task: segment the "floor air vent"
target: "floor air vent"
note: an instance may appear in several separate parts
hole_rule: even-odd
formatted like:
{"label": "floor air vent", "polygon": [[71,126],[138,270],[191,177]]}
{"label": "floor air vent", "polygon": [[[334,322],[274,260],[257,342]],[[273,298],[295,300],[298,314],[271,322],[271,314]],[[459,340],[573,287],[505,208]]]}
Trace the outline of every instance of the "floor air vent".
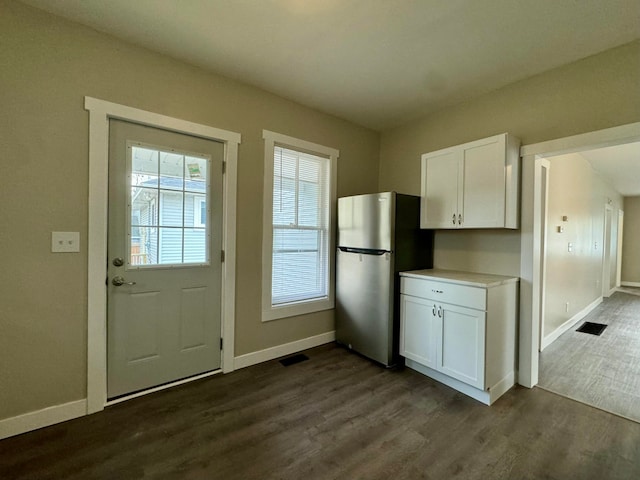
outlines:
{"label": "floor air vent", "polygon": [[606,324],[602,324],[589,322],[586,322],[575,331],[599,336],[604,330],[607,326]]}
{"label": "floor air vent", "polygon": [[299,363],[308,360],[310,358],[303,354],[297,354],[280,360],[280,362],[284,367]]}

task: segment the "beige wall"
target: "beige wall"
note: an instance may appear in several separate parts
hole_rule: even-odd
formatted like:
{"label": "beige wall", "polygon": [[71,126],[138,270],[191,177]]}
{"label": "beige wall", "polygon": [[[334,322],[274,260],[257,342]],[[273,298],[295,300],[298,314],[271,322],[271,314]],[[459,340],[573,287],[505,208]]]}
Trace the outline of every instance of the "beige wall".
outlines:
{"label": "beige wall", "polygon": [[[548,209],[546,263],[545,306],[542,338],[551,335],[568,320],[602,296],[605,206],[609,204],[611,208],[612,232],[613,238],[617,229],[618,210],[622,207],[622,197],[594,171],[588,161],[578,153],[548,158],[550,162],[548,193]],[[611,251],[612,262],[615,269],[615,252]],[[573,252],[568,251],[568,243],[573,244]],[[560,225],[565,229],[561,234],[557,229]],[[608,272],[604,282],[610,282]],[[563,216],[569,217],[566,222],[562,220]]]}
{"label": "beige wall", "polygon": [[[334,330],[334,311],[261,323],[261,266],[263,155],[262,129],[266,129],[339,149],[338,172],[338,196],[374,192],[378,184],[379,135],[375,132],[135,46],[15,2],[0,0],[0,249],[4,274],[0,279],[0,419],[86,397],[86,330],[87,316],[88,113],[82,108],[85,95],[242,133],[239,151],[237,233],[236,356]],[[50,231],[80,231],[81,254],[50,254]]]}
{"label": "beige wall", "polygon": [[[382,133],[380,160],[380,190],[396,190],[403,193],[420,194],[420,154],[427,152],[504,132],[508,132],[521,139],[524,145],[625,124],[640,121],[640,42],[634,42],[505,87],[476,99],[443,110],[411,123]],[[518,231],[438,231],[435,236],[434,264],[440,268],[463,269],[501,274],[519,275],[520,263],[520,235]]]}
{"label": "beige wall", "polygon": [[622,259],[622,267],[621,282],[629,282],[640,285],[640,196],[624,197],[624,213],[623,236]]}

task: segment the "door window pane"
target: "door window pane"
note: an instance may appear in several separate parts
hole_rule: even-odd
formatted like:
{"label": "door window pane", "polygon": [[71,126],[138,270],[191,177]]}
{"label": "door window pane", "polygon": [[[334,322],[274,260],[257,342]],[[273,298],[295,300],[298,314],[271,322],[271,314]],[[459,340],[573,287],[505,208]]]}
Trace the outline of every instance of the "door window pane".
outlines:
{"label": "door window pane", "polygon": [[184,196],[184,192],[165,191],[161,190],[160,193],[161,198],[159,210],[160,214],[160,226],[169,226],[182,227],[184,222],[183,202]]}
{"label": "door window pane", "polygon": [[178,264],[183,263],[182,258],[182,229],[176,228],[167,228],[159,227],[159,245],[158,264]]}
{"label": "door window pane", "polygon": [[187,229],[184,231],[185,253],[185,263],[203,263],[207,260],[204,255],[206,238],[206,229]]}
{"label": "door window pane", "polygon": [[193,210],[191,211],[187,208],[187,224],[197,228],[205,228],[207,223],[207,218],[208,214],[206,198],[203,194],[194,196]]}
{"label": "door window pane", "polygon": [[158,157],[159,151],[134,146],[131,149],[131,159],[132,165],[131,170],[132,174],[131,179],[131,185],[142,185],[157,189],[158,183],[158,174],[159,168]]}
{"label": "door window pane", "polygon": [[156,189],[136,187],[131,187],[131,194],[132,203],[131,214],[131,220],[132,226],[157,226],[157,208],[158,190]]}
{"label": "door window pane", "polygon": [[154,265],[158,263],[157,258],[158,249],[157,238],[157,228],[153,227],[132,227],[131,242],[130,264],[134,266]]}
{"label": "door window pane", "polygon": [[209,210],[207,206],[209,161],[208,157],[198,157],[194,155],[133,144],[130,149],[130,164],[131,178],[129,207],[129,266],[134,268],[157,265],[162,266],[198,263],[203,264],[208,262],[208,242],[207,219]]}
{"label": "door window pane", "polygon": [[201,193],[206,193],[207,179],[207,159],[201,158],[186,156],[185,159],[186,164],[185,173],[185,190],[187,191]]}
{"label": "door window pane", "polygon": [[165,189],[182,191],[184,186],[184,156],[175,153],[159,152],[160,174],[160,188]]}

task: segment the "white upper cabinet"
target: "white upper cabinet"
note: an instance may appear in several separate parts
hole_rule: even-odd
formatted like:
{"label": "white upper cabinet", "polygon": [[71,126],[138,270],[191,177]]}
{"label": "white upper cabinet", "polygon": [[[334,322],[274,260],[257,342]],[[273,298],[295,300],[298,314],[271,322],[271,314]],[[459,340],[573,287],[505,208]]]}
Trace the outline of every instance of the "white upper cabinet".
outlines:
{"label": "white upper cabinet", "polygon": [[422,155],[422,178],[421,227],[432,229],[482,228],[518,228],[519,224],[518,212],[519,208],[519,140],[507,133]]}

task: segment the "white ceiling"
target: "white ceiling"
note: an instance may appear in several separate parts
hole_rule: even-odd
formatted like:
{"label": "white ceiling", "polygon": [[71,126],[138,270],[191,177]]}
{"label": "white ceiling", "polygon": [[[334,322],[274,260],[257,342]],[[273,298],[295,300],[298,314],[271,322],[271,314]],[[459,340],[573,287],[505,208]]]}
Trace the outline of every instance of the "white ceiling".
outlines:
{"label": "white ceiling", "polygon": [[592,166],[595,171],[596,171],[604,178],[623,196],[640,196],[640,143],[631,143],[622,145],[593,150],[580,153]]}
{"label": "white ceiling", "polygon": [[393,127],[448,105],[462,101],[547,70],[640,38],[640,0],[97,0],[22,0],[26,3],[95,28],[131,42],[205,68],[317,109],[377,130]]}

